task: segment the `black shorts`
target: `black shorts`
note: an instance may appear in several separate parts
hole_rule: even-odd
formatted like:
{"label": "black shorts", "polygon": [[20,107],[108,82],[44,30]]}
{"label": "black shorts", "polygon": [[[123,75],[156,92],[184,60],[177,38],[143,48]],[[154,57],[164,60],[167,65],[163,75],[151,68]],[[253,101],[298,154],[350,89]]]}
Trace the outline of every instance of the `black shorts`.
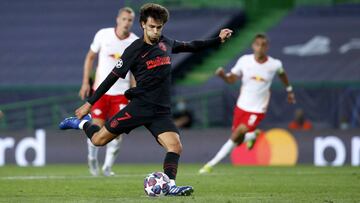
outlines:
{"label": "black shorts", "polygon": [[124,133],[128,134],[131,130],[141,126],[145,126],[152,134],[156,139],[159,134],[166,132],[174,132],[180,134],[172,119],[171,112],[170,108],[160,106],[149,103],[147,103],[137,99],[133,99],[127,106],[120,111],[113,117],[105,123],[105,126],[108,131],[114,134],[120,135],[120,134]]}

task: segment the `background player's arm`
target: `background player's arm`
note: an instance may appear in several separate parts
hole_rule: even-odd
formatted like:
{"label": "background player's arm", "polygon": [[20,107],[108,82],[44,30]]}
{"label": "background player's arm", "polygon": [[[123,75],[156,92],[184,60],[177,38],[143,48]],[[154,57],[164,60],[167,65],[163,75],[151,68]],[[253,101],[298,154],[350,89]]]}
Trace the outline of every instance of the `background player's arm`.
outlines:
{"label": "background player's arm", "polygon": [[206,40],[196,40],[189,42],[180,42],[175,40],[173,46],[172,51],[173,53],[186,52],[195,52],[203,50],[207,48],[213,47],[219,45],[219,44],[224,42],[229,38],[231,37],[233,31],[229,29],[222,29],[220,32],[218,37],[212,39]]}
{"label": "background player's arm", "polygon": [[92,96],[91,96],[85,104],[80,107],[75,111],[75,115],[80,119],[81,118],[90,112],[91,106],[103,96],[111,87],[114,83],[118,80],[119,76],[113,72],[112,71],[100,85],[96,90]]}
{"label": "background player's arm", "polygon": [[286,92],[287,90],[288,94],[287,98],[289,103],[294,104],[296,103],[295,94],[294,94],[292,86],[291,86],[286,73],[283,69],[281,69],[278,74],[280,79],[285,86],[286,88]]}
{"label": "background player's arm", "polygon": [[90,83],[89,81],[90,77],[93,67],[94,62],[97,57],[97,53],[94,52],[90,50],[89,51],[86,56],[84,64],[83,73],[83,77],[81,89],[80,88],[79,95],[82,100],[89,96],[91,89]]}
{"label": "background player's arm", "polygon": [[219,67],[216,71],[215,74],[221,78],[227,83],[232,84],[236,82],[238,78],[238,76],[230,72],[226,74],[223,67]]}

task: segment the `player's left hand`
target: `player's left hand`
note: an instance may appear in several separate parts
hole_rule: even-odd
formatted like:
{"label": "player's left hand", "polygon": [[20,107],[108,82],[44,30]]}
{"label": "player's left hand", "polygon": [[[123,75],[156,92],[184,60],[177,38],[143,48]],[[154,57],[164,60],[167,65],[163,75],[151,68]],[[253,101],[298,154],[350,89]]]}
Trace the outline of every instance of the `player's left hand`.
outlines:
{"label": "player's left hand", "polygon": [[225,28],[224,30],[223,28],[220,32],[219,36],[221,39],[222,44],[224,42],[231,37],[231,36],[233,32],[232,30]]}
{"label": "player's left hand", "polygon": [[297,103],[296,102],[295,96],[294,92],[288,92],[288,96],[287,97],[288,103],[293,104]]}
{"label": "player's left hand", "polygon": [[89,113],[91,109],[91,104],[87,102],[86,103],[77,109],[76,108],[75,114],[78,119],[80,119]]}

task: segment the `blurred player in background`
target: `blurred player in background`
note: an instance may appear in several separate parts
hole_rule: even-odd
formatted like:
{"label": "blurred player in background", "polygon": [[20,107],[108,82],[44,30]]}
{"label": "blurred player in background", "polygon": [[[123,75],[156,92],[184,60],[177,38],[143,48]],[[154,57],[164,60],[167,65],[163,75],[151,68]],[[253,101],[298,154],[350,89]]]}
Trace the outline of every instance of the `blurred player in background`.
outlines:
{"label": "blurred player in background", "polygon": [[4,117],[4,113],[0,110],[0,120]]}
{"label": "blurred player in background", "polygon": [[229,154],[235,147],[243,143],[245,135],[255,138],[256,128],[263,119],[265,115],[270,98],[270,87],[275,74],[278,74],[280,79],[286,87],[288,103],[295,104],[295,95],[293,92],[292,87],[289,83],[287,75],[284,70],[281,61],[273,58],[267,55],[268,47],[268,38],[263,34],[258,34],[253,38],[252,48],[254,53],[240,57],[235,66],[231,70],[231,72],[226,74],[223,68],[221,67],[217,69],[216,74],[226,82],[230,84],[234,83],[240,78],[242,82],[240,93],[234,112],[232,128],[232,133],[229,140],[225,143],[215,157],[211,160],[199,170],[200,174],[211,172],[213,167]]}
{"label": "blurred player in background", "polygon": [[[67,118],[59,124],[60,129],[83,129],[85,133],[92,143],[98,146],[102,146],[113,140],[120,134],[125,133],[129,133],[134,129],[141,126],[145,127],[149,130],[156,140],[166,151],[163,167],[164,173],[170,178],[170,191],[165,195],[174,196],[185,196],[193,194],[193,188],[190,186],[177,186],[175,183],[180,155],[182,151],[182,145],[180,139],[179,132],[172,119],[171,114],[171,54],[173,53],[201,51],[211,47],[215,47],[226,41],[231,35],[232,31],[228,29],[222,29],[216,38],[205,40],[197,40],[189,42],[183,42],[170,39],[162,34],[162,30],[169,17],[169,11],[161,5],[149,3],[142,6],[140,12],[140,22],[144,35],[129,46],[124,52],[121,58],[110,73],[86,103],[76,110],[76,117]],[[113,117],[107,121],[103,127],[93,124],[87,115],[92,107],[102,96],[120,77],[123,79],[130,70],[137,81],[137,86],[126,91],[125,94],[131,101],[125,108],[121,110]]]}
{"label": "blurred player in background", "polygon": [[[120,58],[126,48],[134,41],[138,38],[134,33],[130,32],[131,27],[132,27],[135,15],[134,11],[128,7],[124,7],[119,10],[116,20],[116,27],[102,29],[97,32],[85,59],[84,65],[83,80],[79,95],[84,101],[89,96],[92,90],[96,90],[101,83],[111,71],[116,63]],[[131,86],[135,86],[135,82],[131,77],[129,73],[124,79],[119,79],[93,107],[92,105],[91,114],[94,123],[102,127],[108,118],[109,119],[128,104],[128,101],[124,95],[124,92]],[[120,144],[122,139],[122,135],[119,135],[118,137],[107,144],[105,160],[102,169],[103,174],[106,176],[114,175],[111,169],[119,152]],[[90,173],[95,176],[99,175],[98,156],[98,147],[94,146],[89,139],[87,140],[88,146],[88,161]],[[90,80],[90,76],[94,65],[94,61],[98,56],[98,64],[93,87],[91,87]]]}

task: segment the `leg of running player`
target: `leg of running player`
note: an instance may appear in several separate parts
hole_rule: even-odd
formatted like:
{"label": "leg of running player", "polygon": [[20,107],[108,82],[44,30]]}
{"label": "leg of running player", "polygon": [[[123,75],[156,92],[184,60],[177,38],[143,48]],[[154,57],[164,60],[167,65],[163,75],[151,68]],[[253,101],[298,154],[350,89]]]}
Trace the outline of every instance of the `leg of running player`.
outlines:
{"label": "leg of running player", "polygon": [[[115,161],[119,154],[120,150],[120,145],[122,141],[122,135],[119,135],[118,137],[109,142],[106,146],[106,152],[105,159],[104,163],[102,167],[102,171],[104,176],[112,176],[116,174],[112,171],[112,167]],[[110,102],[110,108],[108,113],[107,111],[108,118],[110,118],[115,115],[116,115],[116,113],[122,109],[127,105],[128,101],[124,101],[123,99],[119,100],[120,96],[115,96]]]}
{"label": "leg of running player", "polygon": [[[92,144],[91,140],[87,139],[88,149],[88,160],[89,172],[94,176],[98,176],[99,174],[99,168],[98,155],[99,147],[97,147],[93,144]],[[101,127],[104,126],[105,122],[103,119],[95,118],[93,118],[92,121],[94,124]]]}
{"label": "leg of running player", "polygon": [[106,176],[112,176],[116,174],[112,171],[112,167],[115,161],[118,156],[121,142],[122,142],[122,135],[120,135],[114,139],[107,144],[106,147],[106,154],[104,163],[102,169],[103,174]]}
{"label": "leg of running player", "polygon": [[212,168],[229,154],[234,148],[242,143],[244,139],[244,135],[247,133],[248,129],[246,125],[242,124],[240,124],[232,133],[229,140],[221,147],[221,148],[217,153],[213,159],[212,159],[199,170],[199,174],[207,173],[211,172]]}
{"label": "leg of running player", "polygon": [[185,186],[177,187],[175,183],[175,181],[177,173],[178,163],[182,150],[182,146],[179,135],[177,133],[173,132],[165,132],[158,135],[158,140],[161,145],[165,148],[167,152],[164,160],[163,169],[164,169],[164,173],[169,176],[170,180],[170,190],[168,194],[168,195],[185,196],[189,195],[193,192],[193,188],[190,186]]}
{"label": "leg of running player", "polygon": [[257,138],[257,137],[260,133],[260,130],[258,129],[256,129],[250,132],[247,132],[245,135],[244,141],[242,142],[246,143],[246,145],[249,151],[250,150],[254,147],[254,146],[256,142]]}

